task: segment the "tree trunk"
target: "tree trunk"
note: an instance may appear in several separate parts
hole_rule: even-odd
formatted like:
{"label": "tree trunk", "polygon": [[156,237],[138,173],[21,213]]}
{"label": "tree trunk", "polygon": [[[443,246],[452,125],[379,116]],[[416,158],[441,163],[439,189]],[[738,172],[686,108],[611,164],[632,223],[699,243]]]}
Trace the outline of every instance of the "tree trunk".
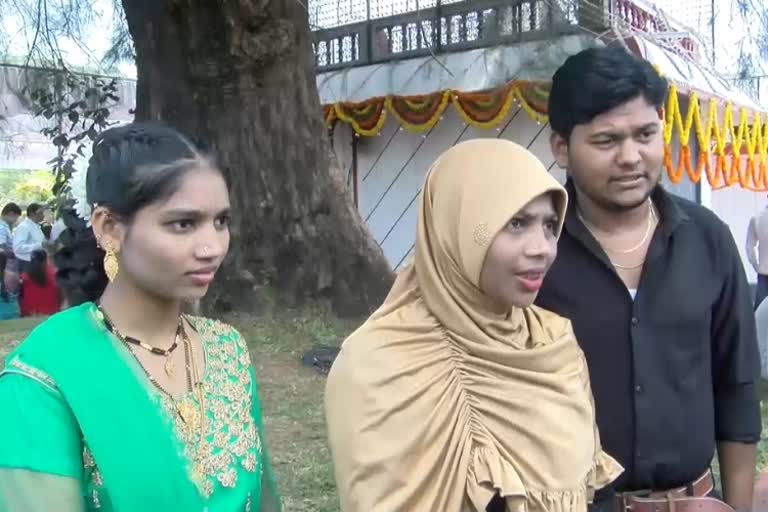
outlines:
{"label": "tree trunk", "polygon": [[136,52],[138,80],[136,120],[162,120],[212,149],[230,181],[232,206],[236,217],[232,227],[233,240],[229,257],[207,303],[216,310],[248,310],[258,303],[259,290],[273,290],[279,302],[297,305],[312,299],[330,299],[337,314],[360,315],[378,306],[391,285],[392,273],[379,247],[371,237],[346,192],[341,173],[334,172],[329,142],[323,125],[315,79],[307,12],[301,0],[122,0]]}

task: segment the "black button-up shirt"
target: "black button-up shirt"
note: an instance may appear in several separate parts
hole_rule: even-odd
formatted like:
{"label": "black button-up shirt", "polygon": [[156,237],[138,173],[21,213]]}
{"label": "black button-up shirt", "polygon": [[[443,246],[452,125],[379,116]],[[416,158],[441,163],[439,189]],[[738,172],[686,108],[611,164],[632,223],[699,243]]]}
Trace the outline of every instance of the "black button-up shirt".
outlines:
{"label": "black button-up shirt", "polygon": [[651,489],[664,490],[684,485],[696,479],[708,468],[715,453],[715,441],[758,442],[762,430],[756,383],[759,376],[759,357],[751,297],[739,253],[727,226],[706,208],[668,193],[658,186],[652,197],[659,212],[659,224],[651,241],[634,302],[604,251],[577,217],[573,184],[567,183],[570,202],[558,248],[558,256],[545,279],[536,304],[570,319],[588,362],[603,448],[623,465],[626,470],[611,489],[623,491]]}

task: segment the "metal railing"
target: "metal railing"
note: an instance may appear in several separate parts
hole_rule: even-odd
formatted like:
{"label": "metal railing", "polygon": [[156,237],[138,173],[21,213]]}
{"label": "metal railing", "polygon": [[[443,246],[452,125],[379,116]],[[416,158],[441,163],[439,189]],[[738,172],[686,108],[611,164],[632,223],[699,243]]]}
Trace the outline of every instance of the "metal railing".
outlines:
{"label": "metal railing", "polygon": [[566,4],[565,9],[558,8],[558,4],[545,0],[472,0],[426,8],[411,12],[315,31],[313,46],[318,70],[329,70],[450,51],[456,51],[508,43],[540,39],[558,33],[573,32],[575,10],[568,10],[573,4]]}
{"label": "metal railing", "polygon": [[310,23],[313,28],[313,49],[318,72],[434,54],[551,38],[586,30],[595,33],[609,29],[617,20],[626,27],[671,38],[684,51],[695,54],[697,43],[663,17],[659,16],[637,0],[315,0],[310,5]]}

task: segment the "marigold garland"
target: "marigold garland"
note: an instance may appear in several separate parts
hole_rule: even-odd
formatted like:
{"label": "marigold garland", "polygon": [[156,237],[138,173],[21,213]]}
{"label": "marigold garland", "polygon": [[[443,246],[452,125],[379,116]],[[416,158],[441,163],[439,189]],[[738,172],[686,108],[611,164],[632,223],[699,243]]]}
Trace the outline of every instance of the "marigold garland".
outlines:
{"label": "marigold garland", "polygon": [[435,94],[415,96],[390,96],[386,98],[386,107],[400,123],[404,128],[412,132],[418,133],[427,131],[433,128],[443,114],[450,100],[451,95],[450,91],[446,90],[441,94]]}
{"label": "marigold garland", "polygon": [[[692,182],[698,183],[704,170],[712,188],[720,188],[737,184],[744,188],[757,191],[766,191],[768,184],[766,158],[768,151],[768,123],[764,123],[763,114],[754,111],[751,120],[746,108],[739,108],[738,123],[734,123],[734,108],[731,102],[725,103],[722,126],[718,118],[718,102],[711,98],[708,103],[706,124],[702,125],[701,107],[702,103],[694,91],[689,96],[689,106],[684,119],[680,107],[677,86],[671,85],[665,110],[664,142],[667,148],[671,147],[674,130],[681,149],[677,165],[673,165],[670,148],[665,153],[665,166],[672,183],[680,183],[684,170]],[[694,168],[690,156],[690,140],[692,128],[695,132],[699,150]],[[742,158],[746,158],[746,165],[742,165]]]}
{"label": "marigold garland", "polygon": [[471,93],[453,92],[453,104],[460,117],[469,125],[482,129],[491,129],[496,127],[502,119],[506,118],[515,99],[514,84],[509,84],[495,90]]}
{"label": "marigold garland", "polygon": [[376,135],[381,129],[386,121],[385,98],[381,97],[377,97],[362,102],[352,103],[337,103],[334,107],[335,113],[339,120],[351,125],[358,135],[371,136]]}
{"label": "marigold garland", "polygon": [[[751,118],[746,108],[738,108],[738,122],[734,122],[734,107],[731,102],[724,103],[723,123],[718,118],[718,100],[711,98],[705,104],[694,91],[688,95],[688,108],[684,116],[680,106],[679,93],[675,85],[671,85],[662,115],[664,122],[663,135],[665,147],[664,165],[671,183],[679,183],[685,175],[692,183],[698,183],[704,175],[713,189],[737,185],[755,191],[768,191],[768,115],[753,111]],[[326,124],[331,127],[337,120],[349,124],[358,135],[371,136],[378,134],[386,121],[387,112],[391,113],[406,130],[413,132],[424,132],[434,127],[441,117],[450,101],[465,123],[478,128],[491,129],[498,127],[507,117],[516,99],[530,118],[540,123],[546,123],[548,119],[546,114],[549,83],[513,81],[493,90],[476,92],[465,92],[446,90],[427,95],[378,97],[357,103],[339,103],[322,107]],[[695,134],[698,150],[694,163],[690,146],[692,130]],[[673,161],[673,137],[679,147],[677,162]],[[706,121],[701,120],[706,109]]]}
{"label": "marigold garland", "polygon": [[383,126],[387,112],[391,113],[400,123],[402,127],[412,132],[423,132],[429,130],[438,122],[449,102],[453,104],[459,116],[469,124],[478,128],[495,128],[506,118],[515,100],[519,102],[524,110],[534,119],[542,123],[547,123],[546,111],[549,83],[513,81],[499,88],[487,91],[471,92],[454,91],[449,89],[427,95],[411,96],[392,95],[385,98],[377,97],[360,102],[352,103],[347,102],[323,106],[326,125],[330,127],[339,120],[351,125],[357,135],[368,136],[377,135]]}
{"label": "marigold garland", "polygon": [[322,110],[323,108],[323,116],[326,127],[331,127],[335,123],[336,119],[335,106],[333,105],[323,105]]}
{"label": "marigold garland", "polygon": [[548,123],[547,114],[550,83],[544,84],[533,82],[519,82],[515,89],[515,93],[524,111],[528,114],[530,118],[542,124]]}

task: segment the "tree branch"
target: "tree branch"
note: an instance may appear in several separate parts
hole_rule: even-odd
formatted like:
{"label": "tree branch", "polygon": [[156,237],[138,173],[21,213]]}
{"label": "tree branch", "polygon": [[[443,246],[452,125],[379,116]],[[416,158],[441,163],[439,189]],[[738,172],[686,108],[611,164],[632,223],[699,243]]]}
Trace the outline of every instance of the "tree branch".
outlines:
{"label": "tree branch", "polygon": [[[122,9],[118,0],[113,0],[104,8],[103,0],[1,0],[0,21],[13,19],[14,23],[0,24],[0,27],[19,26],[17,19],[21,22],[18,31],[14,27],[14,32],[0,30],[0,50],[5,50],[8,59],[15,60],[9,52],[20,46],[25,50],[18,63],[28,66],[71,68],[73,63],[67,57],[63,41],[73,44],[87,57],[91,72],[105,72],[102,66],[112,66],[117,62],[133,58],[133,51],[98,55],[94,54],[87,42],[96,23],[106,23],[114,26],[116,34],[126,32]],[[114,36],[113,40],[120,43],[122,48],[130,48],[130,37],[120,37]]]}

